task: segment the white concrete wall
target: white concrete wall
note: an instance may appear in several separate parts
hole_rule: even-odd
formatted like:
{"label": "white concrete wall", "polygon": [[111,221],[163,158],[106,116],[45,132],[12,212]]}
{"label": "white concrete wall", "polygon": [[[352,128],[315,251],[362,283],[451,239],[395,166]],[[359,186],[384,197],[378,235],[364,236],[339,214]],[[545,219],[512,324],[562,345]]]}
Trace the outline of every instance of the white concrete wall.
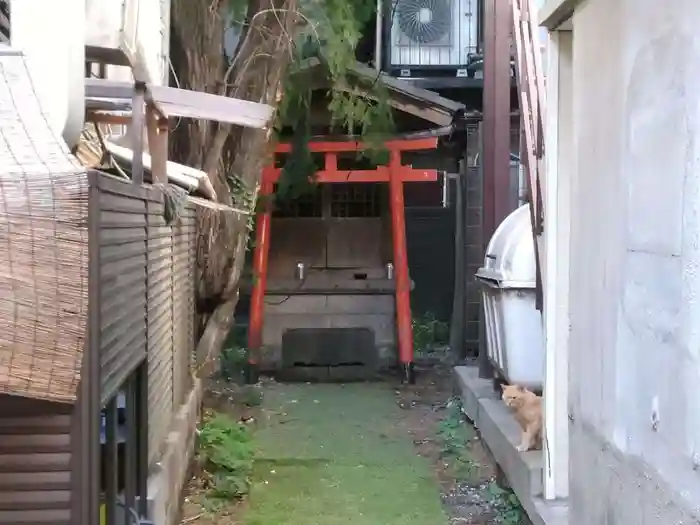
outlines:
{"label": "white concrete wall", "polygon": [[[82,0],[19,0],[11,3],[11,46],[25,54],[34,87],[43,109],[47,112],[47,121],[56,135],[61,135],[71,149],[77,144],[84,122],[84,46],[80,36],[86,23]],[[66,31],[65,27],[70,27],[71,31]]]}
{"label": "white concrete wall", "polygon": [[[150,83],[168,86],[171,69],[170,60],[170,22],[171,0],[85,0],[86,19],[85,30],[85,44],[102,47],[126,50],[132,59],[141,56]],[[131,139],[129,135],[129,126],[111,125],[110,130],[111,139],[121,146],[131,147]],[[114,80],[133,81],[132,68],[111,65],[107,67],[107,78]]]}
{"label": "white concrete wall", "polygon": [[700,491],[700,41],[700,8],[696,0],[589,0],[579,5],[573,20],[573,106],[574,139],[571,219],[570,328],[570,500],[572,525],[667,525],[699,523]]}
{"label": "white concrete wall", "polygon": [[[85,44],[111,48],[125,48],[133,54],[141,50],[150,82],[167,85],[169,68],[170,0],[85,0],[86,13]],[[109,78],[124,80],[131,78],[128,68],[111,67]]]}

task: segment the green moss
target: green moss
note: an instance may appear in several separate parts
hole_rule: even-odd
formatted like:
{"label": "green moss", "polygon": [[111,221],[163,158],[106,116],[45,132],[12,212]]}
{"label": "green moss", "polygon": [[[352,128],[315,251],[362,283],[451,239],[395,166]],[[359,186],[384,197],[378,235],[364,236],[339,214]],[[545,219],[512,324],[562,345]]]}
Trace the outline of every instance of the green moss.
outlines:
{"label": "green moss", "polygon": [[255,432],[257,451],[248,508],[243,519],[246,525],[441,525],[448,523],[442,508],[438,488],[428,461],[416,455],[409,435],[398,425],[400,413],[393,390],[386,385],[359,384],[355,385],[287,385],[266,391],[265,405],[272,415],[271,420]]}
{"label": "green moss", "polygon": [[454,399],[449,402],[446,417],[442,420],[438,432],[438,436],[441,447],[441,457],[451,468],[458,482],[473,482],[479,478],[481,465],[474,460],[468,443],[474,438],[474,432],[471,426],[465,424],[459,399]]}
{"label": "green moss", "polygon": [[253,463],[253,447],[249,430],[246,426],[239,423],[224,414],[214,414],[205,418],[199,433],[199,459],[213,478],[208,495],[215,500],[228,501],[242,497],[248,493]]}

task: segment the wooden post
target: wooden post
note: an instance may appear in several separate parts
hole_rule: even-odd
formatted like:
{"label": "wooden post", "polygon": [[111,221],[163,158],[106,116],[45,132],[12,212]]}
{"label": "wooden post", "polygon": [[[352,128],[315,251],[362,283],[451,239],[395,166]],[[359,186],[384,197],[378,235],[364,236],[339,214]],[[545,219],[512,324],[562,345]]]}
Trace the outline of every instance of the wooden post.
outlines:
{"label": "wooden post", "polygon": [[162,119],[158,111],[149,104],[146,113],[146,121],[149,153],[151,157],[151,163],[152,183],[168,183],[167,172],[168,148],[168,126],[167,120]]}
{"label": "wooden post", "polygon": [[554,31],[550,33],[546,94],[547,106],[545,131],[546,150],[544,197],[544,263],[544,323],[545,345],[544,412],[544,434],[547,452],[544,456],[543,483],[543,495],[546,500],[559,500],[569,497],[569,359],[570,354],[569,327],[570,314],[569,299],[571,267],[570,254],[572,187],[575,168],[572,163],[574,143],[573,108],[573,39],[571,31]]}
{"label": "wooden post", "polygon": [[[484,0],[484,71],[482,143],[482,175],[483,193],[482,240],[484,252],[497,227],[509,215],[510,171],[510,107],[511,81],[510,39],[512,22],[512,14],[510,10],[510,2],[498,0]],[[491,379],[495,372],[487,357],[486,343],[480,332],[479,369],[480,377]]]}
{"label": "wooden post", "polygon": [[414,366],[414,354],[411,311],[410,304],[410,283],[407,256],[403,186],[403,182],[400,176],[401,158],[401,151],[391,150],[390,155],[390,202],[392,221],[392,234],[396,284],[396,310],[398,341],[398,353],[403,375],[402,380],[409,383],[415,383]]}
{"label": "wooden post", "polygon": [[267,278],[269,247],[271,227],[271,211],[268,199],[272,192],[272,184],[264,180],[260,190],[260,195],[265,201],[261,210],[257,213],[256,236],[256,243],[254,249],[254,259],[253,263],[254,275],[254,280],[251,298],[248,340],[248,348],[246,380],[249,384],[257,383],[259,375],[260,353],[262,345],[262,336],[264,313],[264,301]]}
{"label": "wooden post", "polygon": [[130,128],[133,155],[132,166],[132,180],[135,184],[142,185],[144,180],[143,155],[143,135],[145,120],[145,96],[147,88],[145,83],[141,82],[135,82],[135,86],[132,103],[131,130]]}

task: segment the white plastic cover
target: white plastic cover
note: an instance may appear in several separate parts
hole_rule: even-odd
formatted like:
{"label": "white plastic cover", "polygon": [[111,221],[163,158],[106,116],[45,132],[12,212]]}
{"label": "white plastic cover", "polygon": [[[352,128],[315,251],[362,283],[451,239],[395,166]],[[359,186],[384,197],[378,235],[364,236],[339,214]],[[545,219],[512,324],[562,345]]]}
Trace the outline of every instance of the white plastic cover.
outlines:
{"label": "white plastic cover", "polygon": [[476,274],[477,278],[483,281],[488,281],[502,288],[536,288],[536,265],[532,232],[530,217],[529,204],[525,204],[511,213],[497,228],[488,245],[484,265]]}

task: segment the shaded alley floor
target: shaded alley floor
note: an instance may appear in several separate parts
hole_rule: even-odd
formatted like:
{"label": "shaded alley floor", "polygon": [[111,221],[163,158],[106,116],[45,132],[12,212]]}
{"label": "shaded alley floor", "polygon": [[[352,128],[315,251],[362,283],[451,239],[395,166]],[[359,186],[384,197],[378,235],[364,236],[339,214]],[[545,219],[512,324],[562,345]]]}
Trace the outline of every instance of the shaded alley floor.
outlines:
{"label": "shaded alley floor", "polygon": [[351,384],[345,385],[319,384],[315,385],[289,385],[268,390],[264,404],[269,412],[269,419],[256,433],[258,448],[254,477],[256,482],[249,498],[249,507],[243,516],[246,525],[267,525],[275,523],[294,525],[400,525],[440,525],[448,523],[441,506],[439,491],[427,460],[415,454],[412,443],[402,426],[401,410],[391,389],[384,384]]}
{"label": "shaded alley floor", "polygon": [[442,525],[504,523],[498,498],[489,492],[493,485],[494,469],[475,432],[461,419],[459,409],[451,399],[451,381],[447,371],[433,370],[420,376],[418,385],[405,388],[393,383],[313,384],[281,384],[271,381],[262,386],[262,405],[246,411],[243,419],[252,418],[255,452],[251,489],[246,499],[226,509],[208,512],[190,496],[185,505],[183,523],[197,525]]}

